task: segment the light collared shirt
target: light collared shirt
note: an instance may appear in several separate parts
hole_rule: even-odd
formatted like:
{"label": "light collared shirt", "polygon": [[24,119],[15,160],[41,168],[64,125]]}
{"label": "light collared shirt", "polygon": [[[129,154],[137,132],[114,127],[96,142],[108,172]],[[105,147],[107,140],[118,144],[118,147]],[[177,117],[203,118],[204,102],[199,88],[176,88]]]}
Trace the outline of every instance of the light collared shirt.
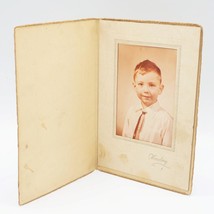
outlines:
{"label": "light collared shirt", "polygon": [[143,111],[145,114],[143,125],[143,126],[140,132],[139,139],[140,140],[148,142],[166,146],[170,147],[172,144],[172,132],[173,118],[161,107],[160,106],[158,102],[157,102],[152,105],[143,109],[141,105],[140,105],[136,107],[131,107],[127,113],[122,134],[124,137],[133,138],[133,137],[138,120]]}

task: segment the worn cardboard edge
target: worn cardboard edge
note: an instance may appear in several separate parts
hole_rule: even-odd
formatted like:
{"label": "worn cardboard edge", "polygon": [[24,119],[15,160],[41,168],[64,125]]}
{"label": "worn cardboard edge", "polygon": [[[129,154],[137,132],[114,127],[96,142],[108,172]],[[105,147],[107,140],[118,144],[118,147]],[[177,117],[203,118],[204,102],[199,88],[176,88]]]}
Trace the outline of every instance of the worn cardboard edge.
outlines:
{"label": "worn cardboard edge", "polygon": [[69,20],[59,21],[47,22],[41,23],[29,24],[17,26],[13,29],[17,29],[29,27],[35,27],[45,25],[50,25],[59,24],[68,23],[75,22],[90,21],[94,21],[98,20],[97,21],[101,19],[95,18],[87,18],[83,19]]}
{"label": "worn cardboard edge", "polygon": [[22,202],[20,199],[19,201],[19,205],[21,206],[29,203],[38,199],[51,193],[56,191],[57,190],[62,188],[68,185],[69,184],[70,184],[76,181],[85,177],[93,172],[94,170],[91,171],[85,174],[80,177],[73,180],[64,184],[65,185],[59,186],[59,187],[52,190],[38,197],[36,197],[33,199],[28,201]]}
{"label": "worn cardboard edge", "polygon": [[15,84],[16,88],[15,86],[16,94],[16,108],[17,124],[17,137],[18,143],[17,141],[18,155],[18,193],[19,205],[20,203],[20,176],[19,171],[20,173],[20,160],[19,143],[20,142],[19,135],[20,137],[19,132],[19,120],[18,105],[19,107],[18,100],[19,100],[18,97],[18,78],[17,67],[17,63],[16,46],[16,31],[14,27],[14,48],[15,64]]}
{"label": "worn cardboard edge", "polygon": [[73,22],[90,21],[100,21],[102,20],[107,21],[111,21],[128,22],[138,23],[153,24],[171,25],[185,26],[192,27],[198,27],[202,28],[202,26],[198,24],[194,23],[176,22],[159,21],[151,20],[137,20],[123,19],[105,18],[83,18],[85,19],[67,20],[61,21],[47,22],[41,23],[29,24],[17,26],[16,25],[15,29],[18,28],[30,27],[34,27],[42,25],[46,25],[57,24]]}
{"label": "worn cardboard edge", "polygon": [[114,21],[129,22],[141,23],[150,24],[155,24],[170,25],[188,26],[189,27],[198,27],[202,28],[201,25],[193,23],[177,22],[171,22],[163,21],[147,20],[138,20],[122,19],[113,19],[107,18],[103,18],[99,20],[111,21]]}
{"label": "worn cardboard edge", "polygon": [[97,111],[97,125],[96,129],[97,127],[96,134],[97,132],[96,143],[96,150],[97,148],[96,155],[97,153],[96,162],[96,170],[98,167],[99,157],[98,153],[99,155],[99,142],[98,144],[99,136],[98,132],[99,126],[99,82],[100,74],[99,76],[100,64],[100,59],[99,61],[100,55],[100,23],[98,20],[97,25],[97,32],[98,46],[98,50],[97,57],[98,55],[97,66],[97,72],[98,70],[97,79],[97,107],[96,105]]}
{"label": "worn cardboard edge", "polygon": [[191,159],[190,166],[189,183],[189,194],[191,194],[193,185],[194,166],[195,158],[196,140],[197,134],[198,116],[199,103],[200,87],[201,71],[202,61],[202,57],[203,39],[203,29],[204,28],[200,27],[200,33],[199,50],[198,67],[196,90],[195,108],[194,119],[194,123],[192,141],[192,146]]}
{"label": "worn cardboard edge", "polygon": [[189,190],[188,190],[177,188],[173,186],[168,185],[151,180],[150,180],[140,177],[129,174],[113,169],[108,168],[106,167],[98,166],[98,168],[97,169],[102,172],[108,173],[113,175],[121,177],[135,181],[157,187],[167,190],[168,190],[179,193],[186,195],[190,195]]}

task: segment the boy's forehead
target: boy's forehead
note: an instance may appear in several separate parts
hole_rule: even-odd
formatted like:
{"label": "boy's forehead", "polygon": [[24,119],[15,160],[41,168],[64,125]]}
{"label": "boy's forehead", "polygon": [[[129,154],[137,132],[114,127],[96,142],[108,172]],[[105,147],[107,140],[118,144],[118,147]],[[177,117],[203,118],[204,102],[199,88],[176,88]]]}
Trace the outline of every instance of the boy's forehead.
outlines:
{"label": "boy's forehead", "polygon": [[139,81],[158,81],[156,80],[160,81],[161,79],[161,78],[156,72],[150,71],[152,72],[142,73],[138,72],[136,75],[135,79]]}

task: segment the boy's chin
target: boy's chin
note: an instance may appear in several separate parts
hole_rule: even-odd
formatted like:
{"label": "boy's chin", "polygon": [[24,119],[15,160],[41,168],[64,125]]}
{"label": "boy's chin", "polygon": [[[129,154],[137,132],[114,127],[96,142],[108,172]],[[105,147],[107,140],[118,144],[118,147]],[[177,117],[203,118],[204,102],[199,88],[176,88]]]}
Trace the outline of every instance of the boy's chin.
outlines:
{"label": "boy's chin", "polygon": [[142,106],[144,107],[148,107],[154,104],[156,102],[143,101],[141,101]]}

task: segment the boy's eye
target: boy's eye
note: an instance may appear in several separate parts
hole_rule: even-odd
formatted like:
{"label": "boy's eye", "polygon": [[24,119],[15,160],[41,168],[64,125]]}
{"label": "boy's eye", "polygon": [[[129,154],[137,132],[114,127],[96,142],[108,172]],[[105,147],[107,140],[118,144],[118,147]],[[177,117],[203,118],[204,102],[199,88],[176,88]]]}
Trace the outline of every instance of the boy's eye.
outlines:
{"label": "boy's eye", "polygon": [[147,85],[147,87],[156,87],[156,84],[154,83],[148,83],[144,84],[143,82],[140,82],[136,84],[141,87],[143,87],[145,85]]}
{"label": "boy's eye", "polygon": [[157,86],[153,83],[149,83],[149,87],[154,87]]}

